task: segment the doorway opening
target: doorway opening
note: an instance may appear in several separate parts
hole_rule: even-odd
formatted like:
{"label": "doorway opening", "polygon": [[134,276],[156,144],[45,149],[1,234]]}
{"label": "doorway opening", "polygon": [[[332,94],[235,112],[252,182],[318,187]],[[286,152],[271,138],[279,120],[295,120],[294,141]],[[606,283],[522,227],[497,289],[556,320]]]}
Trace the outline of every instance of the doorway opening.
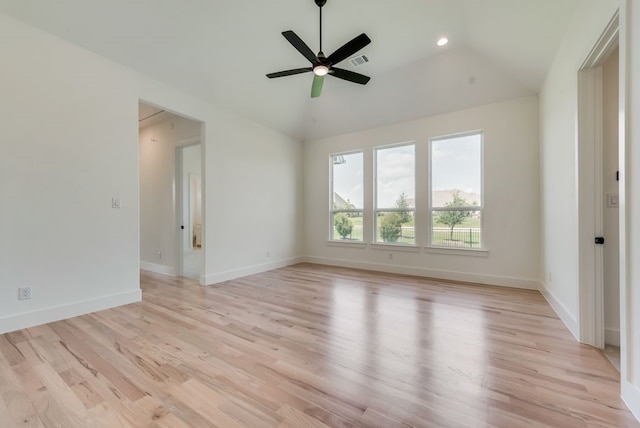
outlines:
{"label": "doorway opening", "polygon": [[617,369],[620,370],[620,265],[619,248],[620,244],[619,235],[619,169],[618,165],[619,151],[619,107],[619,53],[617,45],[614,50],[605,58],[602,67],[603,115],[602,176],[602,185],[604,201],[602,208],[603,231],[605,239],[605,243],[603,247],[603,261],[604,335],[605,353]]}
{"label": "doorway opening", "polygon": [[618,14],[611,21],[583,65],[578,76],[578,197],[579,263],[580,341],[602,349],[607,345],[616,347],[619,356],[620,336],[620,280],[618,182],[618,135],[619,113],[618,103],[619,85],[618,52]]}
{"label": "doorway opening", "polygon": [[202,163],[201,152],[201,146],[199,141],[193,144],[176,147],[175,183],[176,193],[176,215],[179,225],[177,241],[179,245],[176,250],[177,258],[177,275],[199,279],[202,271],[202,196],[201,167]]}
{"label": "doorway opening", "polygon": [[140,237],[140,269],[173,276],[186,276],[199,279],[202,284],[205,246],[204,241],[204,175],[202,123],[170,112],[158,106],[139,102]]}

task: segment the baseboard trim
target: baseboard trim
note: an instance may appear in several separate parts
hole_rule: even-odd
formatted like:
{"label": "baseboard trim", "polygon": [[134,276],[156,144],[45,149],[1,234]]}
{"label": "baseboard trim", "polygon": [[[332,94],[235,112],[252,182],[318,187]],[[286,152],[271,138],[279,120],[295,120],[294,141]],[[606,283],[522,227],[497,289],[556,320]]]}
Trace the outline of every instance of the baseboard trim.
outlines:
{"label": "baseboard trim", "polygon": [[640,388],[639,388],[623,379],[621,381],[621,391],[622,389],[621,397],[629,409],[633,414],[638,421],[640,421]]}
{"label": "baseboard trim", "polygon": [[350,260],[315,257],[304,257],[302,261],[310,263],[325,265],[351,268],[390,273],[403,274],[446,280],[475,283],[533,290],[538,290],[541,283],[537,280],[522,278],[493,275],[480,274],[434,269],[430,269],[399,265],[383,264]]}
{"label": "baseboard trim", "polygon": [[78,316],[98,311],[141,301],[141,289],[137,290],[85,300],[68,304],[39,309],[34,311],[0,318],[0,334],[18,330]]}
{"label": "baseboard trim", "polygon": [[609,328],[605,328],[605,344],[616,346],[620,347],[620,330],[618,329]]}
{"label": "baseboard trim", "polygon": [[159,264],[150,262],[140,261],[140,269],[156,273],[165,275],[176,276],[176,269],[173,267]]}
{"label": "baseboard trim", "polygon": [[200,283],[203,285],[211,285],[238,278],[249,275],[265,272],[271,270],[288,266],[303,262],[303,258],[299,257],[292,257],[294,258],[284,259],[268,263],[251,266],[239,269],[226,271],[208,275],[204,275],[200,277]]}
{"label": "baseboard trim", "polygon": [[577,341],[580,341],[579,336],[579,331],[577,319],[573,316],[563,303],[558,299],[555,296],[549,289],[545,283],[541,283],[540,290],[544,297],[555,312],[572,334]]}

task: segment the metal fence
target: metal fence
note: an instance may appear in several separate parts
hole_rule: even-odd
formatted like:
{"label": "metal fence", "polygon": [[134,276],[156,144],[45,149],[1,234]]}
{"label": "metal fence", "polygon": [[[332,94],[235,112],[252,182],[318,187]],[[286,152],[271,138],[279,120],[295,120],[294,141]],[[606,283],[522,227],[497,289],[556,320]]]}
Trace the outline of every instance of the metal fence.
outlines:
{"label": "metal fence", "polygon": [[455,247],[474,248],[479,248],[481,239],[481,228],[454,228],[453,230],[450,228],[444,228],[434,227],[432,230],[432,245]]}
{"label": "metal fence", "polygon": [[408,239],[410,240],[414,240],[415,238],[415,228],[412,226],[403,226],[402,225],[401,230],[400,238]]}
{"label": "metal fence", "polygon": [[[431,237],[431,245],[450,247],[467,248],[480,248],[481,236],[481,228],[455,228],[452,230],[447,227],[433,227]],[[397,242],[408,243],[415,243],[415,227],[411,226],[402,226],[400,237]],[[354,225],[351,234],[345,239],[352,240],[362,240],[363,236],[362,225]],[[341,239],[334,227],[334,232],[333,239]]]}

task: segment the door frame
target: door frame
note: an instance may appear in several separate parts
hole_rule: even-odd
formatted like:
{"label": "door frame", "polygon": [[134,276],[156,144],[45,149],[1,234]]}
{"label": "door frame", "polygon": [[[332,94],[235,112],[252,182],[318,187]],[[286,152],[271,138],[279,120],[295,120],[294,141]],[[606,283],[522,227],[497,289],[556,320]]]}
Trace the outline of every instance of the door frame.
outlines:
{"label": "door frame", "polygon": [[[186,148],[200,145],[201,164],[202,163],[203,153],[201,139],[199,136],[178,141],[175,150],[174,185],[174,201],[175,223],[175,239],[174,246],[175,256],[176,276],[184,276],[184,234],[185,232],[183,220],[184,212],[183,207],[186,198],[190,196],[184,194],[183,150]],[[202,222],[204,228],[204,213],[202,213]],[[201,200],[203,200],[203,190],[201,187]],[[203,268],[201,268],[200,276],[202,277],[203,273]],[[204,239],[202,244],[204,248]],[[201,176],[203,175],[201,170]]]}
{"label": "door frame", "polygon": [[576,152],[578,197],[577,214],[578,223],[579,277],[578,297],[579,305],[579,341],[603,349],[605,342],[604,301],[604,254],[603,247],[594,243],[595,236],[603,236],[604,225],[603,218],[604,205],[602,153],[603,149],[603,100],[602,65],[606,58],[619,44],[619,13],[616,13],[591,51],[578,72],[578,102]]}

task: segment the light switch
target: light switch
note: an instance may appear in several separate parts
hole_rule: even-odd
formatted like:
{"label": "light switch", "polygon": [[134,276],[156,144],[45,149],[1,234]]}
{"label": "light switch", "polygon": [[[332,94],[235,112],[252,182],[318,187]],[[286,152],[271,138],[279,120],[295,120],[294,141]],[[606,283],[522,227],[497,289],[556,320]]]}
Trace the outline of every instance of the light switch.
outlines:
{"label": "light switch", "polygon": [[112,208],[116,209],[120,209],[121,207],[121,203],[120,198],[114,198],[116,197],[112,198]]}
{"label": "light switch", "polygon": [[607,206],[611,208],[614,208],[619,206],[619,195],[617,194],[608,194],[607,197]]}

